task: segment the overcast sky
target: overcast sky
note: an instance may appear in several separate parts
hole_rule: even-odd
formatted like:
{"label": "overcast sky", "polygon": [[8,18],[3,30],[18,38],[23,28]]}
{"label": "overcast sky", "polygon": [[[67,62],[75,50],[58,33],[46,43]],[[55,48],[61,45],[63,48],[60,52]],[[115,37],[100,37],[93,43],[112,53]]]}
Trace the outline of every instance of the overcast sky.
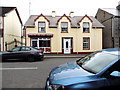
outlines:
{"label": "overcast sky", "polygon": [[[30,14],[33,15],[40,15],[42,13],[44,15],[51,15],[52,10],[53,11],[56,11],[56,15],[64,15],[62,14],[70,15],[68,14],[72,11],[74,11],[74,15],[81,16],[85,15],[86,14],[90,16],[95,16],[96,12],[97,12],[98,8],[116,8],[117,5],[120,0],[0,0],[0,6],[13,6],[17,7],[18,10],[22,19],[23,23],[25,23],[29,16],[29,4],[30,6]],[[31,4],[28,3],[31,2]]]}

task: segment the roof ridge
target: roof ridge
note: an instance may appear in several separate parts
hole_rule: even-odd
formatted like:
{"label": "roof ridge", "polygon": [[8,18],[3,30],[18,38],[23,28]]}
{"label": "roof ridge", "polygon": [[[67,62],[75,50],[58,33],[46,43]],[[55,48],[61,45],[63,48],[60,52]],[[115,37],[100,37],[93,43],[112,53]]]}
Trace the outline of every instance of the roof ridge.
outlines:
{"label": "roof ridge", "polygon": [[[73,17],[68,16],[70,15],[65,15],[69,18],[80,17],[84,17],[86,15],[77,16],[79,15],[77,15]],[[57,15],[54,17],[52,18],[58,17],[62,17],[64,15]],[[46,17],[52,17],[52,15],[43,15]],[[39,15],[31,15],[28,17],[35,16],[41,16]],[[89,15],[91,16],[87,15],[89,17],[95,17],[93,16]]]}

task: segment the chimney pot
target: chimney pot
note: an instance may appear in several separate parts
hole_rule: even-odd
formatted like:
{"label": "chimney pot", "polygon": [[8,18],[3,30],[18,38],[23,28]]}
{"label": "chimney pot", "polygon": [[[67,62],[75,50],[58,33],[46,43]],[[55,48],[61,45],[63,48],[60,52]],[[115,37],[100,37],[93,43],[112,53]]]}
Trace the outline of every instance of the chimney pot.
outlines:
{"label": "chimney pot", "polygon": [[72,10],[69,15],[70,17],[74,17],[74,12]]}
{"label": "chimney pot", "polygon": [[118,3],[117,9],[120,10],[120,0]]}
{"label": "chimney pot", "polygon": [[52,11],[52,17],[55,17],[56,16],[56,12],[54,11]]}

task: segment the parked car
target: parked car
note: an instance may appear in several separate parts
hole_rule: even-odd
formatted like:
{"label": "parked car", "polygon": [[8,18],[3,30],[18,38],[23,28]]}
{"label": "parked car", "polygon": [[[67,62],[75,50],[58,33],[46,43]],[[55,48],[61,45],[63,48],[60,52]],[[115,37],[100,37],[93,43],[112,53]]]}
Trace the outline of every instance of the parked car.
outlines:
{"label": "parked car", "polygon": [[32,47],[22,46],[20,47],[16,47],[8,51],[2,52],[0,52],[0,54],[2,57],[2,59],[3,61],[8,60],[19,60],[17,59],[22,60],[24,60],[22,59],[29,61],[42,60],[43,60],[44,57],[43,50],[37,49]]}
{"label": "parked car", "polygon": [[104,89],[107,90],[111,89],[118,90],[120,89],[120,48],[118,49],[106,49],[99,51],[97,51],[82,58],[74,62],[69,62],[65,64],[61,65],[58,66],[53,69],[50,73],[47,79],[45,89],[48,90],[83,90],[95,90],[93,89],[97,90],[100,89],[100,90]]}

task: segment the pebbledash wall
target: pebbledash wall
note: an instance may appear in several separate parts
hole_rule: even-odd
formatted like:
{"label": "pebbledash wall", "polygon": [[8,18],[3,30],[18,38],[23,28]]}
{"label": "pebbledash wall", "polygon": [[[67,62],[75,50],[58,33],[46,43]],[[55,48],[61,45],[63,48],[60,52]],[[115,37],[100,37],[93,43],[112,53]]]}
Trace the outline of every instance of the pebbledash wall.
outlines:
{"label": "pebbledash wall", "polygon": [[[73,54],[88,53],[93,52],[97,50],[101,50],[102,48],[102,31],[104,27],[102,24],[97,21],[94,17],[85,15],[86,16],[73,16],[73,12],[71,15],[72,16],[66,16],[65,14],[62,16],[55,16],[55,13],[52,13],[52,15],[46,16],[42,15],[44,14],[38,15],[31,15],[27,21],[24,28],[24,37],[26,45],[26,46],[30,46],[35,47],[40,49],[44,49],[44,53],[64,54]],[[43,32],[39,31],[43,26],[44,30]],[[83,28],[87,28],[84,32]],[[82,24],[84,23],[88,23],[86,25]],[[42,24],[38,24],[38,23],[42,23]],[[45,25],[42,25],[43,23]]]}

